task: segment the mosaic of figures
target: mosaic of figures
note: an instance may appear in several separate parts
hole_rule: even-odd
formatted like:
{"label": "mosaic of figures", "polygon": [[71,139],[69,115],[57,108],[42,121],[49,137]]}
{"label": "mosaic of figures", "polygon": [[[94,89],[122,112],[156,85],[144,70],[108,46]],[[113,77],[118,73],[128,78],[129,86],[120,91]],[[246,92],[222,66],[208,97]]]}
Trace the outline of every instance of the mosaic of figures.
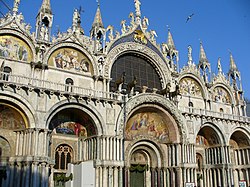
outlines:
{"label": "mosaic of figures", "polygon": [[226,104],[230,104],[231,102],[229,94],[224,88],[220,87],[216,87],[214,90],[213,99],[215,102],[218,102]]}
{"label": "mosaic of figures", "polygon": [[160,113],[152,112],[141,112],[143,113],[138,113],[132,116],[129,120],[126,126],[126,138],[131,139],[134,137],[139,136],[149,136],[157,138],[163,141],[169,141],[169,133],[168,124],[172,124],[172,123],[169,118],[166,117],[166,115]]}
{"label": "mosaic of figures", "polygon": [[91,66],[90,62],[86,56],[80,52],[72,48],[61,48],[57,50],[50,56],[49,60],[49,64],[50,66],[54,66],[58,68],[69,70],[74,70],[80,72],[91,72]]}
{"label": "mosaic of figures", "polygon": [[54,132],[56,133],[65,134],[74,135],[82,137],[86,137],[88,136],[87,133],[87,129],[82,125],[78,123],[74,122],[66,122],[64,123],[63,123],[56,127]]}
{"label": "mosaic of figures", "polygon": [[0,36],[0,56],[6,58],[14,60],[19,60],[28,62],[32,61],[32,54],[31,50],[27,44],[22,40],[16,37],[9,35],[2,35],[4,36]]}
{"label": "mosaic of figures", "polygon": [[179,86],[180,84],[180,91],[181,95],[194,96],[198,97],[202,97],[202,91],[201,87],[197,81],[191,78],[187,77],[186,77],[182,79],[181,80]]}
{"label": "mosaic of figures", "polygon": [[13,130],[18,129],[23,129],[27,126],[25,126],[25,122],[22,116],[18,111],[13,108],[9,107],[10,106],[0,104],[0,128],[5,129],[9,129]]}
{"label": "mosaic of figures", "polygon": [[56,115],[52,120],[50,124],[50,129],[53,130],[53,133],[57,134],[63,134],[74,135],[82,137],[87,137],[91,136],[96,135],[96,131],[95,126],[92,121],[90,117],[87,114],[83,113],[79,112],[81,111],[76,110],[72,112],[70,110],[66,110],[56,114]]}
{"label": "mosaic of figures", "polygon": [[209,146],[208,140],[203,136],[199,135],[197,135],[196,140],[196,145],[205,146]]}

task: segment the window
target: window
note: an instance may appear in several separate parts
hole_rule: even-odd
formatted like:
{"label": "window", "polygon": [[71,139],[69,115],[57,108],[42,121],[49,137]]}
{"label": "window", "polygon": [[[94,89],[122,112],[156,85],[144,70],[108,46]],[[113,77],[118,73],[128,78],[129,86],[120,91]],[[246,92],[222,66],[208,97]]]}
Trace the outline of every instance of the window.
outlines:
{"label": "window", "polygon": [[65,144],[63,145],[61,145],[57,147],[55,154],[55,169],[62,170],[67,170],[67,164],[71,162],[72,160],[73,155],[73,151],[71,147]]}
{"label": "window", "polygon": [[65,89],[65,91],[70,92],[74,91],[73,90],[72,85],[74,85],[74,83],[72,79],[71,78],[67,78],[65,82],[66,86]]}
{"label": "window", "polygon": [[189,102],[188,105],[190,108],[193,108],[194,106],[192,102]]}
{"label": "window", "polygon": [[6,66],[3,68],[3,74],[2,79],[6,81],[10,80],[9,79],[9,75],[12,71],[10,67]]}
{"label": "window", "polygon": [[136,91],[140,91],[142,86],[147,86],[149,89],[156,88],[161,91],[161,84],[160,77],[155,69],[155,68],[151,62],[147,59],[141,56],[134,54],[130,53],[119,57],[113,65],[111,74],[112,80],[110,84],[110,89],[111,91],[115,91],[117,90],[117,86],[116,84],[117,80],[121,79],[124,73],[122,72],[125,72],[125,76],[124,85],[128,85],[131,81],[132,83],[136,76],[136,82],[135,89]]}

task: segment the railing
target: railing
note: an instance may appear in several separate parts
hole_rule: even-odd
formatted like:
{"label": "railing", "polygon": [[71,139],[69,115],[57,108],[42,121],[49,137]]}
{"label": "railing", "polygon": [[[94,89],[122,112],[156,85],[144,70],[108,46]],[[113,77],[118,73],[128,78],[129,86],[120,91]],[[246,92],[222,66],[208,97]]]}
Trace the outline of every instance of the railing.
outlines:
{"label": "railing", "polygon": [[250,123],[250,117],[244,116],[239,116],[231,114],[227,114],[219,112],[212,111],[203,109],[199,109],[190,107],[179,107],[180,111],[184,113],[188,113],[196,115],[207,116],[218,118],[226,119],[230,120],[234,120],[246,122]]}
{"label": "railing", "polygon": [[45,80],[37,79],[29,77],[18,75],[9,74],[9,73],[0,72],[0,83],[4,84],[5,85],[9,85],[11,84],[22,87],[24,86],[33,89],[50,90],[48,91],[62,93],[62,94],[66,93],[70,95],[78,95],[81,97],[85,97],[98,99],[111,100],[119,100],[121,99],[121,95],[117,93],[100,91],[91,89],[87,89],[82,87],[66,84],[57,83]]}

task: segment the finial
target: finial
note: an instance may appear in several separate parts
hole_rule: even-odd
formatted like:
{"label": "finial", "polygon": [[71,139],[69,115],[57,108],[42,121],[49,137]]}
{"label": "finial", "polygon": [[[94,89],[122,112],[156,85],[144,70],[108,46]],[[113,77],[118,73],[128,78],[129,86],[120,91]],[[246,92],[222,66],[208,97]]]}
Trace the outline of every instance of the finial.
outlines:
{"label": "finial", "polygon": [[100,7],[100,0],[96,0],[98,7]]}
{"label": "finial", "polygon": [[170,28],[168,24],[167,27],[168,32],[170,32]]}

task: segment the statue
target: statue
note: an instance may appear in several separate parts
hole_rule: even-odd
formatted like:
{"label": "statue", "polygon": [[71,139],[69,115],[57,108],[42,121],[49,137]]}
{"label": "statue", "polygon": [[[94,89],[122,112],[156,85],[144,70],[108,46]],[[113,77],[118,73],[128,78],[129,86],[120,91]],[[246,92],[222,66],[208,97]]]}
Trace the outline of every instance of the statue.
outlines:
{"label": "statue", "polygon": [[188,49],[188,63],[190,66],[193,60],[192,59],[192,48],[189,44]]}
{"label": "statue", "polygon": [[146,18],[145,15],[142,21],[142,28],[146,30],[149,24],[148,18]]}
{"label": "statue", "polygon": [[170,82],[168,83],[167,83],[166,87],[158,92],[158,93],[162,95],[166,95],[169,99],[170,100],[172,100],[179,95],[181,95],[180,92],[180,87],[178,83],[177,82],[176,80],[174,84],[173,82],[174,85],[173,86]]}
{"label": "statue", "polygon": [[131,27],[133,27],[135,23],[135,20],[133,12],[132,11],[129,15],[129,18],[131,18],[130,25],[131,23]]}
{"label": "statue", "polygon": [[111,42],[114,38],[113,33],[113,31],[114,27],[111,25],[109,25],[106,30],[107,31],[109,31],[109,33],[108,37]]}
{"label": "statue", "polygon": [[134,0],[135,6],[135,10],[136,8],[135,13],[136,11],[136,16],[139,17],[141,16],[140,6],[141,4],[139,0]]}
{"label": "statue", "polygon": [[76,9],[75,8],[73,15],[73,29],[74,31],[75,27],[79,26],[81,22],[80,19],[80,14],[78,10]]}
{"label": "statue", "polygon": [[128,92],[131,94],[133,94],[134,89],[136,84],[137,84],[137,78],[135,75],[134,78],[131,82],[128,83],[127,89],[128,87]]}
{"label": "statue", "polygon": [[124,34],[125,34],[127,30],[126,27],[125,23],[126,25],[126,20],[122,20],[121,22],[122,30],[121,30],[123,35]]}
{"label": "statue", "polygon": [[120,93],[122,89],[122,85],[125,81],[125,78],[126,74],[127,73],[123,72],[120,78],[115,81],[116,86],[116,90],[120,91]]}
{"label": "statue", "polygon": [[152,30],[150,30],[150,39],[153,41],[155,41],[155,37],[157,37],[156,31]]}
{"label": "statue", "polygon": [[218,65],[218,73],[221,74],[222,72],[221,62],[221,58],[218,58],[217,67]]}

